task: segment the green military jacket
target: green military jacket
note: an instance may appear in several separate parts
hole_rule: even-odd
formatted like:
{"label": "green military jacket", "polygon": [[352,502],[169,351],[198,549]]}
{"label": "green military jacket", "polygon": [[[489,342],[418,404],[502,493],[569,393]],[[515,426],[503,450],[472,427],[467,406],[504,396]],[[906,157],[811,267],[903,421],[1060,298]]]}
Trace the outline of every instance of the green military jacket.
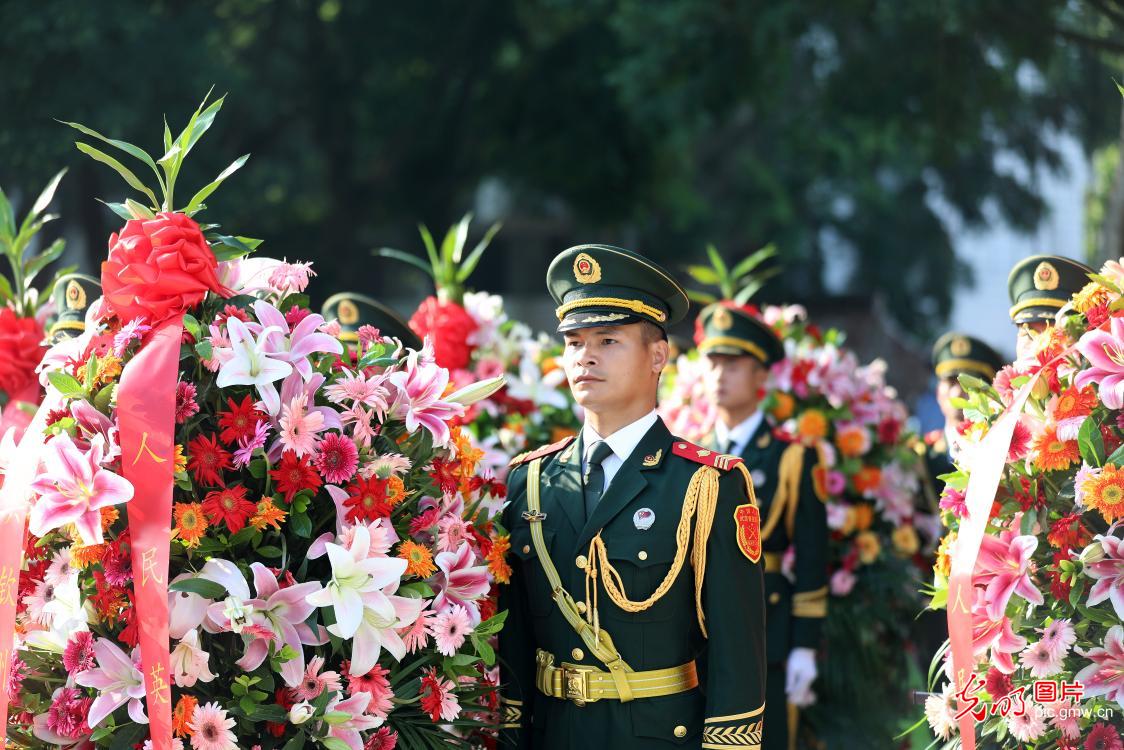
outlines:
{"label": "green military jacket", "polygon": [[[737,508],[750,503],[744,475],[738,470],[722,471],[714,521],[707,545],[702,602],[709,637],[703,635],[697,618],[694,575],[690,563],[685,564],[664,596],[646,611],[631,613],[618,608],[600,588],[598,602],[601,626],[610,633],[622,657],[636,672],[663,669],[696,662],[699,684],[685,692],[624,702],[610,698],[583,705],[535,690],[536,649],[551,653],[556,661],[604,669],[558,610],[533,543],[527,512],[527,461],[513,467],[508,480],[509,502],[503,521],[510,534],[513,555],[511,584],[501,588],[500,609],[510,611],[499,640],[505,733],[518,747],[536,750],[703,748],[760,748],[765,689],[765,658],[762,565],[746,554],[738,533]],[[688,485],[703,463],[713,462],[717,454],[673,437],[661,420],[656,422],[617,472],[588,522],[584,522],[580,441],[571,439],[531,455],[544,455],[540,481],[545,543],[566,589],[578,600],[585,600],[586,575],[582,567],[591,541],[599,531],[629,599],[637,602],[652,595],[671,568],[677,551],[676,531]],[[736,459],[722,456],[722,466]]]}
{"label": "green military jacket", "polygon": [[[747,442],[741,456],[753,479],[761,512],[765,572],[767,661],[769,665],[783,664],[794,647],[818,648],[827,605],[828,585],[828,534],[825,505],[816,492],[813,472],[817,459],[815,451],[802,448],[774,436],[766,419]],[[779,492],[782,458],[790,448],[794,451],[803,450],[796,503]],[[781,559],[790,546],[795,549],[792,581],[781,573]]]}

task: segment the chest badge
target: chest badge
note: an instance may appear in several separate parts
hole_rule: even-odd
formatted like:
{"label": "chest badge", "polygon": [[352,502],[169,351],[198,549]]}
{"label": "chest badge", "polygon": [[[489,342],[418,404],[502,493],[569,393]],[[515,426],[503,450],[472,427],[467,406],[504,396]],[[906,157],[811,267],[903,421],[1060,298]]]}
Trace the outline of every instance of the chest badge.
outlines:
{"label": "chest badge", "polygon": [[759,438],[756,443],[757,447],[763,449],[769,446],[771,442],[771,436],[767,433]]}
{"label": "chest badge", "polygon": [[643,467],[654,467],[659,464],[662,453],[662,448],[654,454],[650,454],[645,456],[642,462]]}
{"label": "chest badge", "polygon": [[633,517],[634,526],[639,530],[644,531],[649,529],[654,524],[655,518],[654,512],[649,508],[642,508],[637,510]]}
{"label": "chest badge", "polygon": [[739,505],[735,510],[734,517],[737,529],[736,535],[739,547],[742,552],[751,562],[756,563],[760,560],[762,552],[762,543],[759,523],[760,517],[758,508],[751,504]]}

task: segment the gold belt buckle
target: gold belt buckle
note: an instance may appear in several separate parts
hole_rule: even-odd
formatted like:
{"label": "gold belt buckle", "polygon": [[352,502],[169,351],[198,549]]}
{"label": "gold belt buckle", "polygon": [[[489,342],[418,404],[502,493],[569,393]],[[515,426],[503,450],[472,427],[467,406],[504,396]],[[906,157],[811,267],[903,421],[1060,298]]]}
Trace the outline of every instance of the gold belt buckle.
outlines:
{"label": "gold belt buckle", "polygon": [[576,706],[581,707],[587,703],[596,701],[591,694],[589,675],[593,672],[592,667],[572,666],[562,665],[563,688],[564,698],[573,702]]}

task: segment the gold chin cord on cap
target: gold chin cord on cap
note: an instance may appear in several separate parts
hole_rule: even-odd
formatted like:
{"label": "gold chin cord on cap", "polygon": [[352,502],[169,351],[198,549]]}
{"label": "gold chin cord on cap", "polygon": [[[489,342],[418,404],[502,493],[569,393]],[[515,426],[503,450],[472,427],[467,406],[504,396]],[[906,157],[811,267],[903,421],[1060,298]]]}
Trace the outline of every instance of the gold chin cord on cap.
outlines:
{"label": "gold chin cord on cap", "polygon": [[609,307],[629,310],[635,313],[646,315],[662,323],[667,320],[667,314],[661,310],[638,300],[631,300],[609,297],[592,297],[570,301],[556,308],[556,316],[560,321],[570,312],[574,310],[592,307]]}

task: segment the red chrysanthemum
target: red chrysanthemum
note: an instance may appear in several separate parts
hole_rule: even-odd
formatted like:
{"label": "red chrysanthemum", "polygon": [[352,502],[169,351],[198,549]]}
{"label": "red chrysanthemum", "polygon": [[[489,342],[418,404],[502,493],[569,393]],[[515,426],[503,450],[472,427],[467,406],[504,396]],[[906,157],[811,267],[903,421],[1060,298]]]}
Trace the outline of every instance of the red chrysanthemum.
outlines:
{"label": "red chrysanthemum", "polygon": [[255,408],[253,399],[247,394],[240,403],[236,403],[232,397],[227,399],[228,410],[220,412],[219,416],[220,438],[225,444],[232,445],[240,439],[253,437],[258,422],[265,416]]}
{"label": "red chrysanthemum", "polygon": [[1059,519],[1052,524],[1047,537],[1049,544],[1058,549],[1081,549],[1093,539],[1091,533],[1081,522],[1081,514],[1073,513]]}
{"label": "red chrysanthemum", "polygon": [[459,463],[454,461],[447,461],[440,459],[433,459],[432,464],[431,477],[443,493],[450,494],[456,492],[459,482]]}
{"label": "red chrysanthemum", "polygon": [[1124,744],[1118,731],[1108,724],[1099,722],[1092,727],[1088,735],[1084,746],[1086,750],[1124,750]]}
{"label": "red chrysanthemum", "polygon": [[471,334],[477,330],[478,324],[464,308],[454,302],[443,302],[431,296],[423,301],[409,321],[409,327],[423,339],[428,335],[432,340],[436,364],[451,370],[467,368],[471,358],[472,348],[467,342]]}
{"label": "red chrysanthemum", "polygon": [[188,467],[197,482],[217,486],[223,484],[223,471],[232,468],[230,453],[219,443],[214,435],[199,435],[191,441],[188,446],[189,459]]}
{"label": "red chrysanthemum", "polygon": [[359,520],[373,521],[390,515],[392,507],[387,498],[388,479],[382,479],[374,476],[369,479],[359,478],[347,487],[349,496],[344,505],[349,508],[347,515],[347,520],[353,523]]}
{"label": "red chrysanthemum", "polygon": [[302,490],[318,490],[322,484],[322,480],[307,457],[300,458],[290,451],[285,451],[280,463],[276,469],[271,470],[270,474],[276,483],[277,490],[284,494],[286,502],[291,502],[293,497]]}
{"label": "red chrysanthemum", "polygon": [[202,504],[203,509],[212,525],[217,525],[221,519],[232,533],[236,533],[245,527],[250,517],[254,515],[257,508],[256,504],[246,498],[247,488],[241,485],[236,485],[209,492],[206,496]]}
{"label": "red chrysanthemum", "polygon": [[79,672],[94,668],[97,664],[93,647],[93,634],[88,631],[78,631],[71,635],[64,649],[63,656],[63,664],[68,674],[73,675]]}

